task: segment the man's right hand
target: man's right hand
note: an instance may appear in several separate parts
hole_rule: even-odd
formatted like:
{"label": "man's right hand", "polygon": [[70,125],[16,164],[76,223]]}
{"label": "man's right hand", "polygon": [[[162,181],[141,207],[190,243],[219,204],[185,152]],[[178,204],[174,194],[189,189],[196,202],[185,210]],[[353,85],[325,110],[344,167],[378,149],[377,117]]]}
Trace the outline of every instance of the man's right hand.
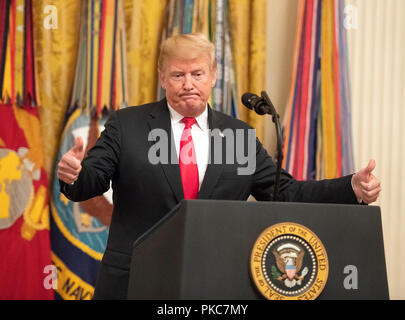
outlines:
{"label": "man's right hand", "polygon": [[58,165],[57,175],[60,180],[68,184],[73,184],[77,180],[79,175],[82,168],[81,163],[83,159],[84,155],[84,145],[83,141],[81,137],[77,137],[75,140],[75,144],[73,148],[71,148],[68,152],[64,154],[61,160]]}

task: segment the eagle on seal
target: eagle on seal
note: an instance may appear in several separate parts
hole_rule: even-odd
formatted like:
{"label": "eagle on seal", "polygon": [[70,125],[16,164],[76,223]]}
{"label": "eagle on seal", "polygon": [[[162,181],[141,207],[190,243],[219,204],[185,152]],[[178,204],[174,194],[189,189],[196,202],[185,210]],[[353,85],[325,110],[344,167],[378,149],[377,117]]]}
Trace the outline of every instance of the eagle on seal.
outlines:
{"label": "eagle on seal", "polygon": [[274,250],[272,252],[275,257],[277,268],[283,273],[277,280],[284,282],[287,287],[294,287],[297,283],[300,284],[306,274],[305,269],[300,277],[298,273],[301,269],[303,264],[303,260],[305,252],[301,247],[295,244],[291,243],[285,243],[280,245]]}

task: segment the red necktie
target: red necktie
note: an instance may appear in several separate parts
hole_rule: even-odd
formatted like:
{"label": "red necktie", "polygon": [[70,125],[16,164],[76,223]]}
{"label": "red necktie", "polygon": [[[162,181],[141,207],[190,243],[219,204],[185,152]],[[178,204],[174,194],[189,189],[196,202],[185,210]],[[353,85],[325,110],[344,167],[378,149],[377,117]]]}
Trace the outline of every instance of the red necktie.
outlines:
{"label": "red necktie", "polygon": [[199,185],[199,181],[198,168],[197,164],[195,151],[194,144],[192,139],[191,130],[192,125],[196,123],[196,119],[194,118],[185,117],[181,120],[185,125],[181,138],[180,143],[179,162],[182,181],[184,194],[184,199],[196,199],[198,194]]}

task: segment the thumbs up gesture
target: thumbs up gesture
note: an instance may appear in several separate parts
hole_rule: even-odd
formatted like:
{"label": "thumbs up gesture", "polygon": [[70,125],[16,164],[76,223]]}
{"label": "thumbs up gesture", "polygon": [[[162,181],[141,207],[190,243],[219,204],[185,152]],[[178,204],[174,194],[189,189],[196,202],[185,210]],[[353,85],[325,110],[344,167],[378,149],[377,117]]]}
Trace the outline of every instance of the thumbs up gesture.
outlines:
{"label": "thumbs up gesture", "polygon": [[375,160],[371,159],[369,162],[368,166],[360,170],[355,174],[353,175],[352,180],[352,186],[355,194],[358,200],[362,200],[364,203],[368,204],[372,203],[376,201],[382,189],[380,181],[375,177],[372,173],[376,166]]}
{"label": "thumbs up gesture", "polygon": [[84,145],[83,141],[81,137],[77,137],[75,141],[75,145],[68,152],[64,154],[58,165],[57,175],[59,179],[68,184],[73,184],[77,179],[79,175],[82,168],[81,163],[83,159],[84,155]]}

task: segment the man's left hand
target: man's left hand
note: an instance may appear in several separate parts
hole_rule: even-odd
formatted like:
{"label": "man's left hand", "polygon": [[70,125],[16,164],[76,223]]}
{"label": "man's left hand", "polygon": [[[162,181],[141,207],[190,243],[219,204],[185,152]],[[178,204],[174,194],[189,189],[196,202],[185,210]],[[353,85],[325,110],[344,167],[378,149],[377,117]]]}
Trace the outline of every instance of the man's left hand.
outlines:
{"label": "man's left hand", "polygon": [[380,180],[375,177],[371,172],[375,169],[376,163],[374,159],[371,159],[367,167],[360,170],[352,176],[352,186],[355,194],[358,200],[368,204],[372,203],[376,201],[382,189],[381,186]]}

